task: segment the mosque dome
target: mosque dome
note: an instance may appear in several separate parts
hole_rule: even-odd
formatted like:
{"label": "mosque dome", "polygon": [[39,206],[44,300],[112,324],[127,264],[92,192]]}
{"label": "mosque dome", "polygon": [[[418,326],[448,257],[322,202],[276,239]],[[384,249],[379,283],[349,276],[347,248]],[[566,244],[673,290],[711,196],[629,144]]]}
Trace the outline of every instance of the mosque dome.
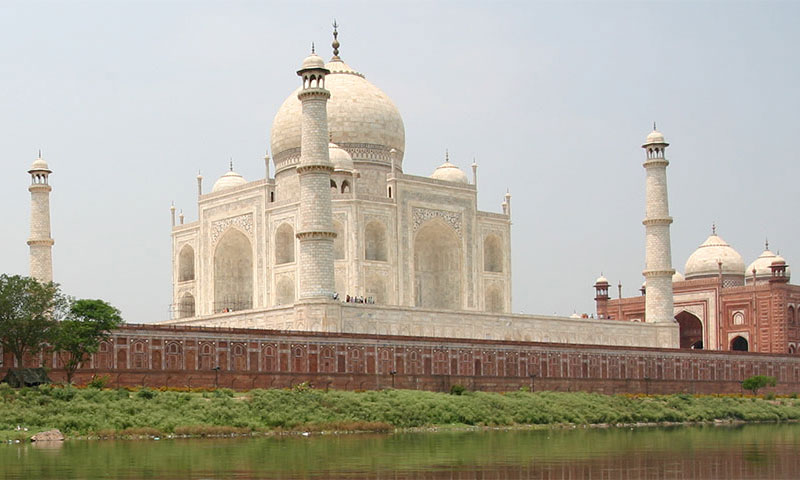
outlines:
{"label": "mosque dome", "polygon": [[[784,258],[774,253],[767,247],[747,268],[745,272],[745,278],[747,282],[751,281],[754,269],[755,271],[756,280],[768,279],[773,275],[770,266],[775,262],[785,262]],[[787,266],[786,275],[789,276],[790,270]]]}
{"label": "mosque dome", "polygon": [[[325,78],[325,88],[332,94],[327,104],[328,125],[332,141],[350,153],[356,161],[363,159],[390,163],[390,149],[397,150],[396,162],[400,167],[405,147],[405,136],[403,120],[397,108],[388,96],[359,73],[336,57],[324,67],[331,71]],[[300,87],[289,95],[279,109],[273,121],[271,132],[271,147],[276,172],[298,160],[300,155],[302,114],[301,103],[297,97]]]}
{"label": "mosque dome", "polygon": [[246,184],[247,182],[241,175],[231,170],[226,173],[217,180],[214,184],[212,188],[212,192],[216,192],[224,190]]}
{"label": "mosque dome", "polygon": [[456,166],[448,161],[446,161],[435,170],[430,177],[434,179],[457,183],[468,184],[468,179],[466,174]]}
{"label": "mosque dome", "polygon": [[677,271],[673,274],[672,279],[672,281],[673,283],[681,281],[684,281],[685,279],[684,275]]}
{"label": "mosque dome", "polygon": [[334,143],[329,143],[329,154],[330,160],[336,172],[352,172],[354,168],[353,160],[349,153]]}
{"label": "mosque dome", "polygon": [[700,247],[691,254],[685,265],[685,278],[689,280],[719,275],[719,267],[718,262],[722,262],[722,275],[730,275],[743,276],[745,271],[745,266],[742,256],[733,248],[713,232]]}

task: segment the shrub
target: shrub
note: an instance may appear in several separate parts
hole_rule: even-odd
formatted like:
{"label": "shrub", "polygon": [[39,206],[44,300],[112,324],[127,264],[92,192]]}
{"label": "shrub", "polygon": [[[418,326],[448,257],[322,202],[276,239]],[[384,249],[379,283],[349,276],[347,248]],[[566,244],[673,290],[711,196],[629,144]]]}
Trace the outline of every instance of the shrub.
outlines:
{"label": "shrub", "polygon": [[462,395],[466,390],[466,389],[463,385],[457,384],[453,384],[450,389],[450,394],[453,395]]}
{"label": "shrub", "polygon": [[156,392],[148,388],[141,388],[136,394],[137,397],[143,399],[150,400],[148,399],[153,399],[157,394]]}
{"label": "shrub", "polygon": [[769,386],[776,386],[776,381],[775,377],[768,376],[762,375],[757,375],[745,379],[742,383],[742,388],[749,390],[755,395],[757,395],[759,389]]}
{"label": "shrub", "polygon": [[217,398],[226,398],[224,397],[230,398],[234,397],[234,392],[232,389],[226,388],[219,388],[213,391],[213,396]]}
{"label": "shrub", "polygon": [[107,376],[98,376],[94,375],[92,379],[86,386],[90,388],[101,389],[105,388],[109,381],[110,381],[110,377],[106,375]]}

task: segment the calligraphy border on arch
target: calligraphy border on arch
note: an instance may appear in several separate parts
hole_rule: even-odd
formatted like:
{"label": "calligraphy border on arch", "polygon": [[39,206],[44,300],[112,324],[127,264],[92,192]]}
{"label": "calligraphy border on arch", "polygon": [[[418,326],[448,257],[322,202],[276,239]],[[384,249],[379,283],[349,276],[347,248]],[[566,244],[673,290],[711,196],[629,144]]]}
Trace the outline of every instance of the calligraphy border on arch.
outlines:
{"label": "calligraphy border on arch", "polygon": [[441,218],[443,221],[454,229],[459,237],[462,238],[462,217],[460,213],[442,210],[417,207],[414,207],[412,215],[413,219],[413,232],[416,233],[420,226],[429,220],[436,218]]}
{"label": "calligraphy border on arch", "polygon": [[243,230],[252,240],[253,230],[253,217],[252,213],[248,213],[212,222],[211,234],[212,244],[215,244],[222,234],[232,226],[236,226]]}

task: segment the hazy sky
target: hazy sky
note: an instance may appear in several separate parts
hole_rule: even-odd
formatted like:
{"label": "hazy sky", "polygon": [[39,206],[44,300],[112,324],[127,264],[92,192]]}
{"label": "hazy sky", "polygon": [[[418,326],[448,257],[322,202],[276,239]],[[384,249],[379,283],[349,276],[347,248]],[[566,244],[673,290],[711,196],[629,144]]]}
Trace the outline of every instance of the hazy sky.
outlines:
{"label": "hazy sky", "polygon": [[550,314],[594,312],[592,284],[601,271],[627,295],[638,294],[644,261],[644,153],[640,147],[655,121],[670,143],[668,174],[674,267],[681,272],[688,256],[710,233],[710,224],[750,262],[762,251],[765,237],[792,264],[800,259],[798,215],[793,213],[800,200],[800,156],[796,142],[800,107],[800,3],[784,2],[297,2],[21,2],[0,2],[0,193],[0,272],[28,274],[29,167],[40,147],[51,168],[54,275],[68,295],[106,299],[121,309],[128,323],[166,320],[171,299],[170,201],[185,212],[188,222],[196,219],[196,173],[202,170],[207,191],[233,158],[236,170],[249,180],[262,178],[272,118],[299,80],[295,72],[314,40],[318,52],[329,58],[332,18],[340,22],[341,57],[394,100],[404,118],[406,132],[405,173],[429,176],[449,148],[451,161],[468,172],[474,156],[479,164],[479,208],[498,213],[506,188],[512,193],[513,311]]}

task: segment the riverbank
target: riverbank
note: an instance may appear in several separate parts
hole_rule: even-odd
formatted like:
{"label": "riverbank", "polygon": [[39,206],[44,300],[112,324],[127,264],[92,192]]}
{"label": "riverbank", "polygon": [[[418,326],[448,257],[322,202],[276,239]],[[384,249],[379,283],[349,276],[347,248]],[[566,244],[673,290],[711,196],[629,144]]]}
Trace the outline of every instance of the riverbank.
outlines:
{"label": "riverbank", "polygon": [[0,441],[24,441],[37,432],[57,428],[69,438],[131,438],[140,437],[261,435],[277,432],[384,431],[430,427],[500,426],[507,427],[530,425],[617,425],[710,422],[759,422],[800,420],[800,400],[796,396],[772,398],[734,395],[607,395],[576,392],[515,392],[503,393],[465,392],[461,395],[407,390],[389,390],[359,392],[318,390],[300,386],[293,389],[236,392],[226,389],[203,391],[173,391],[83,388],[48,386],[16,390],[0,384]]}

